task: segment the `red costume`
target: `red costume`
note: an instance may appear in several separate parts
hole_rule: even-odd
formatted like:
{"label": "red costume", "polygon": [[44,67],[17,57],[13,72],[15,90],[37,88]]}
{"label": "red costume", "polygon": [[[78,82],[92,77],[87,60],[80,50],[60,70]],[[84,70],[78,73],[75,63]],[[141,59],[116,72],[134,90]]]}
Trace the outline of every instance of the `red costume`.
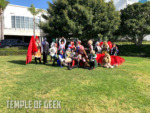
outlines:
{"label": "red costume", "polygon": [[[125,62],[125,59],[121,58],[123,57],[115,56],[110,56],[111,58],[111,65],[120,65]],[[103,56],[104,58],[105,54],[97,54],[97,58],[96,59],[98,63],[102,64]]]}
{"label": "red costume", "polygon": [[[26,60],[26,64],[29,64],[32,60],[32,56],[36,51],[37,53],[38,49],[35,42],[34,36],[32,36],[28,47],[27,55]],[[36,38],[38,38],[37,36]]]}

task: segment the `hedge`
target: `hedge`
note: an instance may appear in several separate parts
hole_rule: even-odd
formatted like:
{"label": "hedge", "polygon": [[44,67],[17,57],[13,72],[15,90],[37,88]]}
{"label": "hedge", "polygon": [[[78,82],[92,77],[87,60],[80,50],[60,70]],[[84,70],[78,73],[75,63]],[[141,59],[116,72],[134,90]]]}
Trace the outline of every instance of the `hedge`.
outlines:
{"label": "hedge", "polygon": [[[133,44],[127,44],[127,41],[126,43],[122,42],[118,42],[120,43],[117,43],[118,49],[119,47],[119,51],[118,55],[121,56],[129,56],[144,57],[150,57],[150,44],[145,44],[141,46],[137,46]],[[15,47],[11,48],[0,48],[0,56],[4,56],[15,55],[26,55],[27,53],[27,47]]]}
{"label": "hedge", "polygon": [[150,57],[150,45],[144,45],[140,46],[132,45],[118,45],[119,52],[118,55],[121,56],[127,56],[142,57]]}
{"label": "hedge", "polygon": [[0,48],[0,56],[4,56],[17,55],[26,55],[27,53],[27,47],[12,47],[8,48]]}
{"label": "hedge", "polygon": [[5,56],[18,55],[26,55],[27,53],[27,51],[25,50],[12,51],[0,50],[0,56]]}

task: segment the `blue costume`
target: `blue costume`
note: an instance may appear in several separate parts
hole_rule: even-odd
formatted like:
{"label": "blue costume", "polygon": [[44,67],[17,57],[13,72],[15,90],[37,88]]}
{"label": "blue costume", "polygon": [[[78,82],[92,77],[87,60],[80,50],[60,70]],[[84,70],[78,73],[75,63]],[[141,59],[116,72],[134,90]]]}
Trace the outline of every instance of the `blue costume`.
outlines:
{"label": "blue costume", "polygon": [[[59,57],[57,61],[57,64],[58,66],[61,66],[61,59],[63,59],[63,55],[62,54],[59,54]],[[61,58],[61,59],[60,58]]]}

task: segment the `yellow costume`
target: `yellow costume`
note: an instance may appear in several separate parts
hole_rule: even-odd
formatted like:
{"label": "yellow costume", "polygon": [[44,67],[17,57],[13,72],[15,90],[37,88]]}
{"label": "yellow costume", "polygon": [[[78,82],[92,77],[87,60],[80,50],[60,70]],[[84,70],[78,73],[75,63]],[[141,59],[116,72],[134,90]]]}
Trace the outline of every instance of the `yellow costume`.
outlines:
{"label": "yellow costume", "polygon": [[41,58],[41,54],[40,50],[41,46],[39,42],[36,42],[36,45],[38,49],[38,52],[35,53],[35,57],[37,58]]}

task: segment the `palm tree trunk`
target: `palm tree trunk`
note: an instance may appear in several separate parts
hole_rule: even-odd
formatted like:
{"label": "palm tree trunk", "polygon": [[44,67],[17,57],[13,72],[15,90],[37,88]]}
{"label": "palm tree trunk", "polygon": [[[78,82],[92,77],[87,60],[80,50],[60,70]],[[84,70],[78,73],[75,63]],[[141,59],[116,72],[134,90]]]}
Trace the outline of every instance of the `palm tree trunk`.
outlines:
{"label": "palm tree trunk", "polygon": [[2,39],[2,8],[0,8],[0,42]]}
{"label": "palm tree trunk", "polygon": [[35,39],[35,15],[34,17],[34,21],[33,19],[34,23],[33,28],[33,34]]}
{"label": "palm tree trunk", "polygon": [[2,32],[1,23],[1,17],[2,17],[0,13],[0,42],[2,39],[2,35],[1,30]]}
{"label": "palm tree trunk", "polygon": [[1,30],[2,38],[0,39],[4,40],[4,19],[3,14],[5,13],[2,13],[1,18]]}

